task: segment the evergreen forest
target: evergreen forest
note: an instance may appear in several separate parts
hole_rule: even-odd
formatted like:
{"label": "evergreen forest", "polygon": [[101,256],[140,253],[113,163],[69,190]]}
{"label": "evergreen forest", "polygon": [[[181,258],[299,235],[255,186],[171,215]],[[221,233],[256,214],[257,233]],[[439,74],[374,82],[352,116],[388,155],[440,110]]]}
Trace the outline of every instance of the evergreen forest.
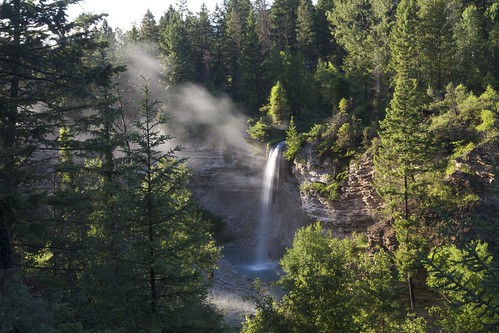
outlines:
{"label": "evergreen forest", "polygon": [[[3,0],[0,4],[0,332],[116,333],[121,332],[242,332],[246,333],[289,332],[499,332],[499,186],[497,180],[499,149],[499,2],[495,0],[264,0],[226,0],[211,11],[204,5],[193,14],[183,0],[163,13],[145,12],[142,21],[125,31],[108,25],[105,14],[85,13],[70,21],[66,11],[81,0]],[[312,183],[300,188],[333,203],[341,199],[350,166],[366,156],[372,161],[374,190],[382,201],[369,232],[381,231],[387,240],[374,244],[362,233],[343,239],[334,238],[331,231],[318,222],[297,230],[293,244],[280,261],[283,273],[276,283],[284,295],[277,299],[256,283],[256,312],[236,328],[225,325],[222,312],[209,302],[210,277],[221,255],[214,219],[201,209],[189,189],[191,173],[167,126],[172,120],[164,104],[178,88],[188,85],[202,86],[214,96],[229,96],[248,121],[243,136],[248,145],[261,148],[286,140],[285,158],[290,165],[302,159],[301,150],[308,145],[319,159],[330,159],[334,166],[326,183]],[[137,51],[158,63],[157,74],[144,73],[139,81],[130,82],[130,73]],[[199,134],[210,129],[194,124],[185,130]]]}

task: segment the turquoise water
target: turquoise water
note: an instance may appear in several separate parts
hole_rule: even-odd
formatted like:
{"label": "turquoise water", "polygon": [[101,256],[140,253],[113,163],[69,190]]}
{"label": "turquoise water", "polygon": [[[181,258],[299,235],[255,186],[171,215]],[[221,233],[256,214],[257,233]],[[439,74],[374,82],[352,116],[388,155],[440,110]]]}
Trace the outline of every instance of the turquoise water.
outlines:
{"label": "turquoise water", "polygon": [[227,248],[222,250],[222,254],[224,258],[234,265],[234,268],[241,274],[249,278],[254,279],[258,278],[265,282],[272,282],[277,281],[282,271],[278,263],[270,260],[264,262],[256,263],[255,255],[246,250],[241,248]]}

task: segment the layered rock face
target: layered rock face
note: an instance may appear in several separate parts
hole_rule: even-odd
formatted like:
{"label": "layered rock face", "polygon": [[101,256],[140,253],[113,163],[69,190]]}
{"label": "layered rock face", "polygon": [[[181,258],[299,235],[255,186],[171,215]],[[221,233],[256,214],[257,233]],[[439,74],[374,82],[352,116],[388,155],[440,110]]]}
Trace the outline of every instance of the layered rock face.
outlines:
{"label": "layered rock face", "polygon": [[[320,196],[301,191],[302,208],[311,219],[322,222],[336,237],[344,237],[349,235],[353,232],[365,233],[368,227],[375,223],[374,212],[381,204],[381,200],[374,190],[372,179],[374,171],[372,155],[368,153],[361,157],[359,161],[350,163],[348,171],[348,178],[338,200],[329,200]],[[335,166],[330,159],[320,160],[318,156],[314,154],[312,145],[307,145],[300,152],[293,166],[293,172],[299,183],[312,182],[327,183],[327,178],[336,171]]]}

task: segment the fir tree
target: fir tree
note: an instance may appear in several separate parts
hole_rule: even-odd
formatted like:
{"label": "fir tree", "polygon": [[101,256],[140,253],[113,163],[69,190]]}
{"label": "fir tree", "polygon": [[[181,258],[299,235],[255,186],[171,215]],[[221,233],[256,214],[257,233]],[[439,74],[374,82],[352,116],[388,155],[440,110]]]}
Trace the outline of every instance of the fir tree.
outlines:
{"label": "fir tree", "polygon": [[284,122],[288,120],[290,114],[290,110],[288,105],[286,93],[281,83],[278,81],[272,88],[271,93],[269,97],[269,102],[266,106],[262,107],[260,111],[267,113],[271,117],[273,125],[277,127],[281,126]]}
{"label": "fir tree", "polygon": [[168,18],[167,23],[164,23],[160,45],[163,52],[163,60],[167,69],[167,76],[170,83],[174,85],[195,80],[196,74],[196,61],[193,53],[193,49],[191,37],[188,33],[185,21],[180,12],[170,7],[168,14]]}
{"label": "fir tree", "polygon": [[426,171],[429,151],[421,108],[419,107],[421,99],[416,80],[398,77],[396,84],[395,91],[385,118],[381,123],[380,146],[376,160],[376,175],[375,179],[378,192],[385,198],[387,207],[393,216],[393,225],[397,233],[397,238],[400,244],[398,252],[399,256],[399,266],[403,272],[407,273],[412,307],[414,306],[411,277],[417,265],[418,252],[425,248],[425,241],[417,236],[418,224],[416,212],[411,211],[410,207],[414,205],[414,200],[420,197],[421,175]]}
{"label": "fir tree", "polygon": [[143,17],[139,28],[138,35],[138,40],[142,42],[149,42],[155,44],[158,42],[159,34],[157,25],[154,16],[150,10],[147,10]]}
{"label": "fir tree", "polygon": [[457,24],[458,16],[462,13],[456,9],[458,1],[448,1],[440,0],[428,2],[424,1],[420,2],[418,14],[419,20],[418,31],[412,33],[418,36],[417,40],[420,48],[419,52],[421,59],[421,70],[427,84],[436,91],[441,91],[455,76],[455,67],[456,61],[455,56],[457,51],[454,39],[453,28]]}
{"label": "fir tree", "polygon": [[298,2],[297,0],[278,0],[273,2],[270,11],[270,21],[273,40],[273,46],[277,48],[277,50],[282,51],[288,48],[295,49],[296,43],[296,26]]}
{"label": "fir tree", "polygon": [[297,10],[296,43],[298,51],[304,56],[305,62],[309,70],[313,70],[315,67],[317,59],[316,25],[315,14],[315,9],[311,0],[300,0]]}
{"label": "fir tree", "polygon": [[193,51],[195,53],[198,81],[209,86],[211,83],[211,78],[213,74],[211,72],[214,66],[214,54],[213,45],[214,33],[209,12],[205,4],[203,4],[197,17],[193,18],[193,23],[191,28]]}
{"label": "fir tree", "polygon": [[[40,202],[42,186],[33,186],[41,179],[37,175],[43,174],[42,162],[46,166],[46,156],[38,155],[42,147],[46,152],[57,146],[52,136],[65,123],[70,124],[73,119],[78,119],[78,110],[86,106],[91,95],[89,89],[91,85],[106,85],[114,71],[114,67],[108,64],[103,66],[97,65],[89,57],[92,51],[105,46],[92,37],[90,29],[99,16],[85,16],[72,23],[66,20],[67,1],[34,2],[30,1],[14,0],[3,2],[0,6],[2,17],[2,31],[0,65],[3,79],[0,88],[0,121],[2,129],[0,133],[0,182],[2,189],[0,199],[0,269],[8,269],[19,263],[20,255],[14,256],[12,245],[12,237],[20,241],[32,233],[40,218],[33,220],[25,215],[28,209],[35,213],[35,204]],[[17,230],[15,236],[12,230]]]}
{"label": "fir tree", "polygon": [[[116,201],[121,207],[120,220],[114,219],[114,227],[102,229],[102,235],[96,235],[106,244],[93,272],[89,277],[94,283],[88,286],[93,297],[87,311],[100,319],[95,321],[103,328],[122,329],[130,331],[178,330],[201,331],[215,331],[222,328],[219,315],[206,301],[207,291],[202,272],[212,270],[218,256],[213,240],[208,233],[209,225],[195,210],[187,189],[188,173],[182,159],[175,157],[178,147],[170,148],[165,147],[171,136],[161,133],[165,118],[158,113],[157,102],[153,101],[147,83],[143,89],[144,98],[141,108],[140,116],[134,124],[134,132],[130,134],[130,149],[125,150],[127,162],[123,176],[124,183],[117,192]],[[194,313],[197,320],[188,320]]]}
{"label": "fir tree", "polygon": [[427,283],[429,287],[443,295],[445,300],[443,306],[434,307],[430,310],[436,317],[435,327],[441,332],[471,331],[476,332],[489,332],[496,331],[499,327],[499,289],[496,282],[499,278],[497,263],[487,248],[487,243],[474,241],[470,243],[463,243],[456,245],[446,245],[434,250],[425,261],[425,266],[428,271]]}
{"label": "fir tree", "polygon": [[388,93],[388,65],[390,57],[388,45],[390,32],[394,21],[393,15],[394,3],[389,0],[357,0],[355,1],[335,1],[334,10],[330,12],[328,17],[333,27],[332,31],[337,42],[346,52],[343,62],[343,68],[348,76],[359,79],[366,89],[375,113],[370,119],[379,119],[383,113]]}
{"label": "fir tree", "polygon": [[268,83],[266,82],[269,78],[269,74],[267,68],[268,60],[263,47],[258,36],[257,28],[253,11],[251,11],[247,19],[246,26],[246,32],[244,35],[241,54],[240,63],[242,74],[241,80],[242,94],[241,99],[250,110],[257,110],[265,102]]}
{"label": "fir tree", "polygon": [[414,33],[417,28],[419,23],[417,15],[418,8],[415,0],[403,0],[398,4],[396,14],[396,23],[390,35],[391,67],[395,72],[395,82],[399,77],[419,80],[421,78],[420,65],[420,59],[417,48],[418,44],[417,35]]}

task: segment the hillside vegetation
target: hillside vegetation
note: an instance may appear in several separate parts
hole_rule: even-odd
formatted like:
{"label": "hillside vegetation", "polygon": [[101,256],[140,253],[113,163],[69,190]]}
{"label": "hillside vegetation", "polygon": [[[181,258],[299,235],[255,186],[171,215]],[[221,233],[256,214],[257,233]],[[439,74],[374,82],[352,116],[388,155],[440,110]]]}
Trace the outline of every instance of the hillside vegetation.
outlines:
{"label": "hillside vegetation", "polygon": [[[269,144],[286,139],[285,159],[294,160],[304,145],[312,145],[316,156],[331,158],[336,165],[327,184],[311,184],[313,191],[329,200],[339,200],[349,164],[369,151],[374,157],[374,186],[383,203],[376,215],[378,225],[393,232],[397,245],[388,251],[382,244],[368,252],[364,235],[339,240],[317,223],[298,231],[293,246],[280,261],[285,274],[277,283],[285,293],[279,301],[261,292],[256,315],[242,323],[242,332],[493,332],[499,330],[499,190],[496,177],[499,152],[499,3],[494,0],[473,1],[463,0],[318,0],[274,0],[271,5],[264,0],[228,0],[211,13],[203,5],[197,14],[189,12],[183,2],[163,13],[146,12],[141,23],[127,31],[110,28],[102,15],[84,14],[71,23],[65,15],[67,6],[79,0],[46,1],[4,0],[0,6],[0,332],[224,332],[222,316],[207,300],[208,278],[220,255],[211,232],[212,224],[199,210],[188,189],[189,173],[165,126],[174,120],[155,98],[172,99],[179,87],[199,85],[217,96],[229,96],[248,118],[247,133],[241,133],[249,144]],[[194,119],[182,129],[196,135],[210,131]],[[421,305],[418,292],[432,293],[433,304]],[[129,82],[138,62],[143,80]]]}

